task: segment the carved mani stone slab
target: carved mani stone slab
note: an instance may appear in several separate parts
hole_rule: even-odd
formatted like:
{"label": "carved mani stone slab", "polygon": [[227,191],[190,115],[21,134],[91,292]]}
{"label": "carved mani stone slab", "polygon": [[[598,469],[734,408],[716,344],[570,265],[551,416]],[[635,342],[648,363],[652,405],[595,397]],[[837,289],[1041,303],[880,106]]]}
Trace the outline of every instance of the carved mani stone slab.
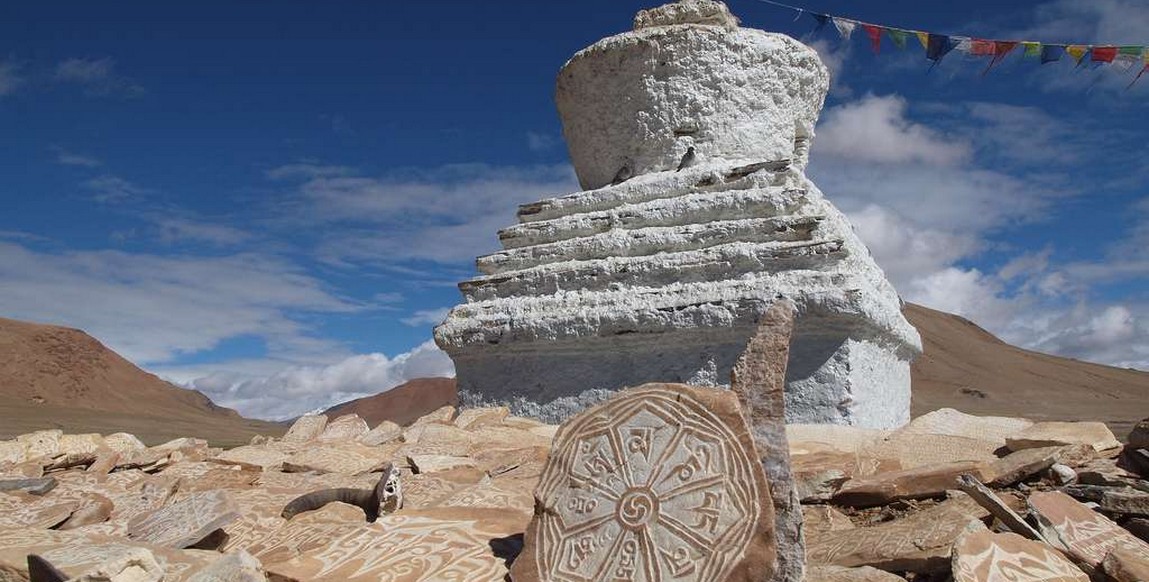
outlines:
{"label": "carved mani stone slab", "polygon": [[610,400],[572,418],[561,427],[535,493],[536,510],[526,534],[524,550],[512,567],[514,582],[607,580],[705,582],[771,579],[776,555],[773,508],[759,456],[735,395],[731,391],[667,384],[649,384],[622,392]]}
{"label": "carved mani stone slab", "polygon": [[1011,533],[997,534],[984,530],[968,532],[957,541],[953,549],[952,572],[954,582],[979,582],[999,580],[1007,580],[1013,582],[1089,582],[1089,577],[1071,562],[1048,546]]}
{"label": "carved mani stone slab", "polygon": [[137,516],[128,523],[128,534],[131,539],[166,547],[179,549],[187,547],[201,540],[216,530],[225,526],[239,518],[239,511],[234,501],[223,490],[192,494],[182,501]]}

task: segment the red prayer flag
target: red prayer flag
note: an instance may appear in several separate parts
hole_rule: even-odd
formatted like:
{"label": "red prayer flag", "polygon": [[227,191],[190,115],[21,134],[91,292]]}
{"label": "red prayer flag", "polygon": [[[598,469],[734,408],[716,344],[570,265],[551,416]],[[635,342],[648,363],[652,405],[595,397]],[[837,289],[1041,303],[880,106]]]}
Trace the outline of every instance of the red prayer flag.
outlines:
{"label": "red prayer flag", "polygon": [[1095,62],[1112,63],[1118,54],[1118,47],[1114,46],[1093,46],[1091,61]]}
{"label": "red prayer flag", "polygon": [[875,54],[880,53],[882,31],[882,27],[870,24],[863,24],[863,27],[866,31],[870,39],[873,50]]}
{"label": "red prayer flag", "polygon": [[970,54],[977,56],[989,56],[995,54],[995,43],[992,41],[977,39],[973,39],[971,42],[971,47]]}

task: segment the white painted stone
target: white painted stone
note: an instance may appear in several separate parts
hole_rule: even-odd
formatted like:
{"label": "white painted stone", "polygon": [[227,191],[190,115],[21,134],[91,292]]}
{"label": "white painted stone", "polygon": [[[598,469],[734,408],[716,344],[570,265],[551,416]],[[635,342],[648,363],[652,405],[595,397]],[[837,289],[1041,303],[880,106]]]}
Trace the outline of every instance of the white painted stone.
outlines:
{"label": "white painted stone", "polygon": [[[844,217],[804,175],[810,140],[828,87],[828,74],[813,50],[784,35],[733,27],[722,3],[694,0],[657,9],[637,20],[637,30],[608,38],[577,54],[560,72],[557,100],[573,162],[585,191],[520,207],[519,224],[499,232],[505,250],[477,259],[481,276],[459,285],[465,299],[436,330],[436,340],[455,362],[461,401],[467,406],[508,406],[514,414],[556,423],[620,389],[654,381],[728,386],[731,368],[755,330],[758,319],[780,297],[796,304],[798,315],[787,380],[787,419],[791,422],[828,423],[891,429],[909,421],[911,360],[922,350],[918,334],[902,316],[900,300]],[[686,148],[696,148],[697,164],[676,173]],[[610,186],[625,165],[632,179]]]}

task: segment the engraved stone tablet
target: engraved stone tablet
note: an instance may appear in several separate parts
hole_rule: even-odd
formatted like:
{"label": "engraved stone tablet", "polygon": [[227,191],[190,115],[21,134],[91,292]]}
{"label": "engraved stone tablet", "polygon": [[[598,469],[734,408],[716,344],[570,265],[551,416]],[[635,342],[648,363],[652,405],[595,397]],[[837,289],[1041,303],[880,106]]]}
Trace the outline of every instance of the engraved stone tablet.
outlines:
{"label": "engraved stone tablet", "polygon": [[223,490],[204,493],[194,493],[184,500],[135,517],[129,523],[129,537],[134,540],[177,549],[187,547],[203,539],[217,529],[221,528],[239,518],[239,512],[233,500]]}
{"label": "engraved stone tablet", "polygon": [[1045,544],[1029,540],[1012,533],[995,534],[988,531],[967,532],[958,540],[953,549],[952,570],[954,582],[985,582],[997,580],[1007,580],[1013,582],[1088,582],[1089,577],[1066,558]]}
{"label": "engraved stone tablet", "polygon": [[704,582],[770,579],[776,556],[773,509],[761,463],[735,395],[728,391],[668,384],[649,384],[622,392],[609,401],[577,415],[561,427],[535,494],[535,515],[527,531],[524,550],[511,568],[515,582],[612,580]]}

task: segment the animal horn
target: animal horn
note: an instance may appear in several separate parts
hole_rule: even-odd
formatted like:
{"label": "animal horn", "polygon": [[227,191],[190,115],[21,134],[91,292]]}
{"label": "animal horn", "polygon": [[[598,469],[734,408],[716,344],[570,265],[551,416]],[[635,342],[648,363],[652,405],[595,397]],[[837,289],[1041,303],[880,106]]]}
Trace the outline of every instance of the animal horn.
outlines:
{"label": "animal horn", "polygon": [[66,582],[69,578],[50,563],[40,556],[33,554],[28,554],[27,559],[29,578],[29,582]]}

